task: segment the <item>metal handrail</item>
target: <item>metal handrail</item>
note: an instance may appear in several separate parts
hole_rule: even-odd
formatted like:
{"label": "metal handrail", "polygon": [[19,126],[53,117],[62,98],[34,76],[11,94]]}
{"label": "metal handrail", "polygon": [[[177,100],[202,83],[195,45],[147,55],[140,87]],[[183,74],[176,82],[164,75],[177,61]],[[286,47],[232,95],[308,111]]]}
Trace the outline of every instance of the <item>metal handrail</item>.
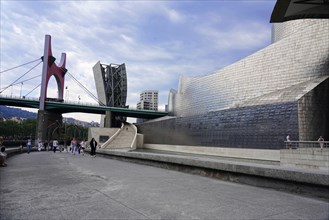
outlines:
{"label": "metal handrail", "polygon": [[137,134],[137,127],[133,124],[131,124],[134,130],[134,137],[130,147],[131,149],[135,149],[137,144],[136,142]]}
{"label": "metal handrail", "polygon": [[291,148],[321,148],[321,143],[322,145],[323,143],[322,148],[329,148],[329,141],[284,141],[286,149]]}
{"label": "metal handrail", "polygon": [[115,138],[116,137],[117,137],[120,132],[120,130],[121,132],[124,126],[124,124],[123,122],[121,126],[106,142],[104,142],[100,147],[100,148],[104,148],[105,145],[105,147],[108,146]]}
{"label": "metal handrail", "polygon": [[[65,100],[61,103],[70,104],[80,105],[87,106],[101,106],[97,103],[84,102],[78,101],[71,101]],[[0,97],[7,98],[22,100],[28,100],[35,101],[39,101],[39,99],[38,98],[30,97],[21,97],[17,96],[9,95],[0,94]],[[167,111],[160,109],[162,110],[147,110],[143,109],[143,111],[156,112],[165,112]],[[141,110],[135,107],[130,106],[126,109],[133,110]]]}

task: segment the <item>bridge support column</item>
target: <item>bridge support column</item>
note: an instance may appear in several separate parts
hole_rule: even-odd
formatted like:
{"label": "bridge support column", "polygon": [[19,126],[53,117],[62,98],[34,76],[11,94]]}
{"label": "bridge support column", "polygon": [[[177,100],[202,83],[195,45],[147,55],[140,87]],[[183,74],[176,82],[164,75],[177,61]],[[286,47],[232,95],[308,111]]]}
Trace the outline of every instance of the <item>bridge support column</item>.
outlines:
{"label": "bridge support column", "polygon": [[104,120],[104,127],[109,128],[117,127],[121,127],[122,123],[122,122],[126,121],[126,118],[124,117],[119,117],[114,111],[114,113],[110,111],[106,111],[105,117]]}
{"label": "bridge support column", "polygon": [[104,127],[111,128],[112,126],[113,115],[111,111],[106,111],[105,117],[104,120]]}
{"label": "bridge support column", "polygon": [[46,142],[53,140],[54,138],[59,139],[62,131],[62,122],[63,118],[61,114],[51,112],[43,110],[39,110],[38,113],[37,122],[36,141],[39,140],[43,142],[48,141]]}

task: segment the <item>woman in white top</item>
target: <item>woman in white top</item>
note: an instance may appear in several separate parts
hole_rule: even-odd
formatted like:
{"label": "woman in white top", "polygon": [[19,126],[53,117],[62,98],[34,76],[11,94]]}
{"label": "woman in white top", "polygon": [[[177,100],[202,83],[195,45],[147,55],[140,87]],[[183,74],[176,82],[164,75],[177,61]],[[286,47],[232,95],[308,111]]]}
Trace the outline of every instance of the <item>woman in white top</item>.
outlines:
{"label": "woman in white top", "polygon": [[54,153],[56,153],[56,149],[58,145],[58,142],[55,138],[53,141],[53,149]]}

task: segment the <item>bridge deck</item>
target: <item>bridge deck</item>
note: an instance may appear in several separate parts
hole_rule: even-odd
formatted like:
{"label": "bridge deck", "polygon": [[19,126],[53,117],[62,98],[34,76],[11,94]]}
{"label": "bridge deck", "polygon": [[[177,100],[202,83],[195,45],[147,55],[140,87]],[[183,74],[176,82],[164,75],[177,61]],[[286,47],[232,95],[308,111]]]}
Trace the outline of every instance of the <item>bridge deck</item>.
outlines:
{"label": "bridge deck", "polygon": [[[76,112],[96,114],[105,114],[107,110],[118,116],[121,116],[138,118],[153,119],[169,115],[168,112],[155,111],[149,110],[144,110],[124,108],[104,106],[94,105],[85,103],[73,102],[63,102],[65,103],[58,102],[46,101],[45,108],[46,110],[55,112],[60,113],[69,113]],[[39,109],[39,100],[35,99],[23,99],[15,97],[13,98],[9,97],[5,97],[0,95],[0,105],[4,105],[20,107],[34,108]]]}
{"label": "bridge deck", "polygon": [[86,155],[73,155],[69,153],[33,152],[29,154],[19,154],[8,159],[8,166],[0,169],[0,219],[328,219],[329,215],[328,211],[329,205],[326,201],[273,190],[233,183],[180,172],[100,157],[92,158]]}

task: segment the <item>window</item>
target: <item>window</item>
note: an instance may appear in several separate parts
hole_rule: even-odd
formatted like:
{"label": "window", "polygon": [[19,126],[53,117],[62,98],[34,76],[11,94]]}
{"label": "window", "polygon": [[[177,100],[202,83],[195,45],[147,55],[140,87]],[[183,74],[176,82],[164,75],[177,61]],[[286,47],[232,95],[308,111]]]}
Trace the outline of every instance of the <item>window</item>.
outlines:
{"label": "window", "polygon": [[101,136],[103,135],[99,136],[99,142],[102,143],[106,142],[109,138],[109,136]]}

